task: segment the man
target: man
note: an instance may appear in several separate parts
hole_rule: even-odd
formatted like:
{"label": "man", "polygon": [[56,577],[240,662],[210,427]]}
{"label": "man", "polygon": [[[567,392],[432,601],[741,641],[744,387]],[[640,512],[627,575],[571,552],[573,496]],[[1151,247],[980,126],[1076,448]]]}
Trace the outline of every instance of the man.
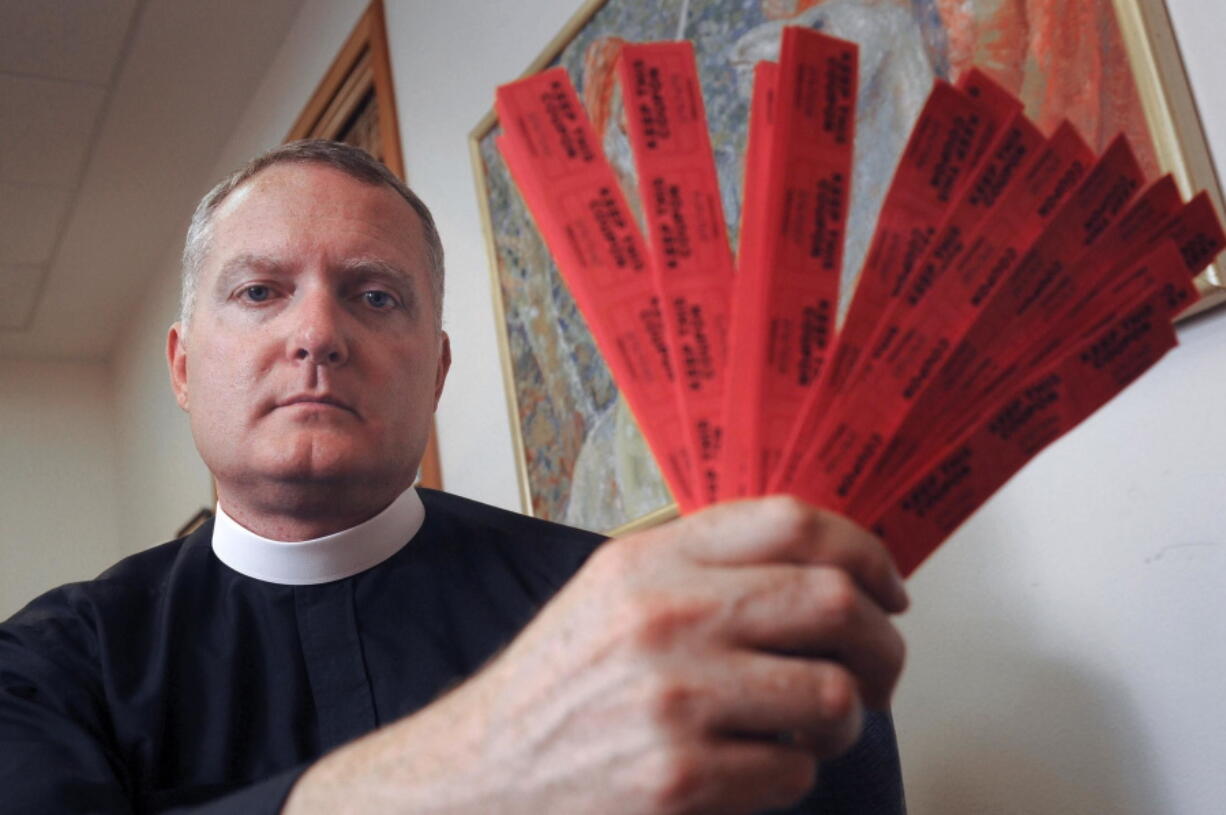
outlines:
{"label": "man", "polygon": [[429,212],[411,192],[363,153],[341,145],[305,141],[273,150],[223,182],[198,207],[185,248],[183,311],[167,340],[171,382],[218,489],[218,519],[193,535],[127,559],[94,581],[63,588],[37,599],[0,629],[0,808],[16,812],[448,812],[565,813],[750,812],[800,803],[801,811],[899,813],[902,804],[893,734],[884,710],[901,667],[903,644],[887,618],[907,603],[888,556],[872,537],[841,519],[783,497],[729,505],[598,547],[597,537],[411,486],[450,361],[449,339],[441,329],[442,253]]}

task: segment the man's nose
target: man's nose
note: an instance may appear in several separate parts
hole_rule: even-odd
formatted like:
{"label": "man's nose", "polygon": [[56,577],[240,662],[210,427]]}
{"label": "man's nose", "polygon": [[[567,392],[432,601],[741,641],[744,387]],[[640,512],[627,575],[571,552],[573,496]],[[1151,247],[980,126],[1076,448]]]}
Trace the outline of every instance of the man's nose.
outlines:
{"label": "man's nose", "polygon": [[294,322],[289,335],[288,352],[292,360],[317,365],[342,365],[348,360],[348,343],[345,335],[343,305],[328,292],[308,291],[300,294],[293,310]]}

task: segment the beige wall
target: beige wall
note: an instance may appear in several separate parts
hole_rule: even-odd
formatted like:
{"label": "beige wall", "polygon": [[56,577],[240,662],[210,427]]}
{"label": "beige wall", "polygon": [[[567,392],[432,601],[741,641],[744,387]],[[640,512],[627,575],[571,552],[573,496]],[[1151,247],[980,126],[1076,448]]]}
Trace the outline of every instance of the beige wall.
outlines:
{"label": "beige wall", "polygon": [[149,282],[141,310],[136,314],[121,337],[112,363],[116,422],[119,524],[119,545],[124,554],[134,553],[170,539],[200,508],[213,506],[211,478],[195,452],[185,414],[178,408],[170,389],[164,350],[167,330],[177,311],[178,283],[174,272],[176,251],[168,251],[164,264],[166,271]]}
{"label": "beige wall", "polygon": [[6,618],[40,591],[67,581],[89,579],[113,563],[119,557],[116,452],[109,371],[101,364],[0,360],[0,557],[0,619]]}

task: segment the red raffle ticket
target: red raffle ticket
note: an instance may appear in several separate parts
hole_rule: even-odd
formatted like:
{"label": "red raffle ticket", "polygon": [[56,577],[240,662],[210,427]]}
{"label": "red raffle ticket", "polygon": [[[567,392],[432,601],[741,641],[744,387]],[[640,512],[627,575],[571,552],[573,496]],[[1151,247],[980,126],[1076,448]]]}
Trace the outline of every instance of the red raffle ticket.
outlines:
{"label": "red raffle ticket", "polygon": [[1198,297],[1192,281],[1226,246],[1226,234],[1205,193],[1185,204],[1169,175],[1145,187],[1136,157],[1121,135],[1097,158],[1066,121],[1047,138],[1022,114],[1020,101],[976,69],[953,85],[938,81],[919,116],[890,184],[846,319],[835,335],[851,180],[858,73],[856,46],[807,29],[785,28],[780,62],[756,65],[745,162],[740,245],[733,265],[692,46],[683,42],[624,46],[618,69],[648,240],[644,240],[570,84],[560,68],[498,89],[498,110],[505,128],[498,145],[683,511],[728,498],[785,490],[846,515],[880,533],[907,575],[1023,465],[1131,383],[1177,343],[1170,321]]}
{"label": "red raffle ticket", "polygon": [[[958,392],[953,403],[943,396],[926,399],[911,412],[881,459],[872,480],[873,491],[862,490],[847,509],[854,515],[862,515],[881,497],[932,457],[983,410],[983,405],[1015,381],[1031,378],[1036,370],[1064,349],[1070,327],[1094,323],[1118,306],[1124,286],[1136,286],[1138,271],[1128,272],[1135,257],[1166,243],[1174,247],[1181,261],[1180,273],[1187,281],[1199,274],[1226,245],[1226,236],[1205,193],[1181,207],[1174,183],[1168,176],[1150,187],[1112,229],[1106,244],[1111,272],[1086,291],[1063,316],[1025,346],[1024,352],[1019,354],[990,381],[980,380],[978,387]],[[947,409],[956,403],[958,410]],[[1156,280],[1153,286],[1165,285]]]}
{"label": "red raffle ticket", "polygon": [[[736,262],[737,272],[733,282],[731,337],[743,342],[747,334],[751,302],[756,302],[753,289],[757,282],[749,267],[760,254],[767,226],[765,205],[778,78],[778,63],[763,61],[755,66],[744,169],[740,235]],[[720,501],[748,495],[748,475],[746,463],[750,457],[750,434],[744,425],[724,422],[723,426],[717,496]],[[757,361],[747,353],[728,353],[728,382],[743,383],[749,381]],[[725,391],[725,418],[736,411],[730,401],[746,398],[742,387]]]}
{"label": "red raffle ticket", "polygon": [[[965,332],[978,304],[974,294],[990,283],[983,279],[982,270],[993,268],[989,254],[999,254],[1009,242],[1028,244],[1043,223],[1051,196],[1068,183],[1067,174],[1078,175],[1089,161],[1089,151],[1069,126],[1060,128],[1049,145],[1025,117],[1018,112],[1002,130],[977,167],[941,229],[896,296],[892,297],[860,362],[840,393],[826,397],[820,411],[808,406],[805,418],[794,430],[774,485],[777,490],[793,491],[800,459],[812,450],[812,439],[825,437],[823,429],[837,416],[847,416],[849,421],[878,424],[877,430],[885,434],[902,419],[908,385],[925,365],[935,365],[943,352]],[[967,252],[974,252],[981,260],[958,274],[948,274]],[[865,403],[862,407],[845,408],[848,402]],[[990,212],[1000,212],[1000,217],[987,219]]]}
{"label": "red raffle ticket", "polygon": [[955,442],[938,460],[885,504],[879,515],[865,521],[885,540],[904,576],[911,573],[932,551],[1031,458],[1106,403],[1177,344],[1169,318],[1197,295],[1187,276],[1177,250],[1168,242],[1140,262],[1148,271],[1136,273],[1136,278],[1150,274],[1163,282],[1156,291],[1145,286],[1111,315],[1083,333],[1083,339],[1014,391],[976,427]]}
{"label": "red raffle ticket", "polygon": [[556,68],[499,88],[496,105],[504,132],[498,146],[623,395],[630,406],[672,492],[684,511],[696,507],[685,431],[673,406],[675,397],[660,300],[656,292],[647,249],[613,171],[564,69]]}
{"label": "red raffle ticket", "polygon": [[[1108,266],[1115,248],[1100,240],[1140,188],[1144,180],[1135,157],[1126,140],[1122,136],[1113,141],[1084,182],[1056,216],[1053,223],[994,292],[960,346],[954,350],[941,375],[933,379],[939,386],[948,387],[951,382],[972,384],[1000,368],[996,354],[1007,356],[1024,345],[1016,340],[1032,336],[1074,303],[1070,289],[1086,271]],[[1001,336],[1017,338],[1012,342],[1000,343]],[[1135,234],[1132,239],[1143,242],[1143,235]]]}
{"label": "red raffle ticket", "polygon": [[[1067,271],[1092,250],[1117,215],[1131,199],[1141,180],[1139,168],[1125,140],[1115,141],[1071,198],[1061,207],[1042,236],[994,290],[961,341],[942,355],[943,362],[920,367],[917,380],[906,385],[917,401],[907,418],[916,413],[921,395],[935,387],[942,387],[941,408],[930,423],[936,424],[948,410],[963,403],[948,396],[948,391],[960,386],[973,387],[988,366],[995,370],[998,358],[1019,354],[1025,349],[1025,339],[1043,330],[1043,319],[1057,307],[1030,308],[1053,280],[1067,281]],[[874,467],[889,440],[883,433],[849,438],[833,433],[819,441],[798,478],[804,496],[814,489],[831,508],[843,509]]]}
{"label": "red raffle ticket", "polygon": [[903,292],[918,262],[926,256],[938,231],[972,179],[972,172],[995,142],[1002,127],[1016,116],[1021,106],[1017,100],[979,71],[969,71],[957,88],[942,82],[936,83],[905,148],[886,197],[857,287],[836,345],[826,379],[807,396],[776,455],[771,460],[774,486],[790,485],[796,474],[796,458],[805,451],[828,414],[831,401],[844,391],[854,372],[863,362],[864,352],[884,315]]}
{"label": "red raffle ticket", "polygon": [[[915,351],[910,357],[927,361],[932,353],[922,350],[924,343],[929,348],[953,347],[996,286],[1028,248],[1044,226],[1048,224],[1063,200],[1077,187],[1095,158],[1071,126],[1065,123],[1058,128],[1041,154],[1009,189],[977,232],[953,247],[958,250],[947,270],[935,267],[931,275],[921,266],[904,303],[932,276],[938,276],[932,291],[922,298],[927,306],[914,316],[923,324],[912,327],[916,334],[899,333],[916,341],[899,342],[897,346]],[[814,452],[812,443],[824,414],[808,413],[809,426],[798,428],[776,486],[783,491],[800,491],[806,487],[795,480],[801,458]],[[913,372],[904,370],[897,372],[910,382]],[[874,343],[874,348],[885,354],[887,347]],[[891,372],[898,362],[890,358]],[[944,240],[937,240],[936,247],[945,246]],[[931,334],[931,339],[923,343],[924,334]]]}
{"label": "red raffle ticket", "polygon": [[753,258],[747,256],[739,271],[746,279],[734,307],[745,311],[734,323],[738,333],[733,339],[730,353],[747,357],[738,367],[746,376],[726,401],[726,425],[746,434],[746,490],[753,495],[763,490],[763,456],[777,457],[802,402],[804,392],[817,382],[836,326],[839,281],[851,179],[858,69],[857,46],[808,29],[786,28],[783,36],[763,211],[766,226]]}
{"label": "red raffle ticket", "polygon": [[636,166],[641,199],[674,372],[677,404],[689,432],[690,459],[695,467],[695,499],[703,505],[715,501],[719,491],[718,455],[720,446],[733,265],[692,45],[683,41],[624,46],[618,65],[628,133]]}
{"label": "red raffle ticket", "polygon": [[[1178,191],[1169,177],[1153,185],[1118,220],[1101,240],[1101,249],[1093,253],[1088,263],[1085,256],[1069,268],[1069,284],[1058,288],[1064,294],[1057,307],[1065,310],[1048,330],[1049,338],[1045,340],[1043,333],[1018,332],[1007,345],[998,344],[985,352],[979,372],[996,365],[997,374],[974,376],[961,383],[963,388],[953,403],[945,402],[938,415],[933,415],[934,399],[919,398],[906,418],[913,427],[923,420],[925,440],[921,444],[931,450],[947,434],[947,430],[975,420],[986,401],[1044,363],[1048,354],[1062,349],[1071,326],[1075,329],[1095,319],[1094,315],[1083,313],[1084,294],[1078,303],[1075,287],[1085,288],[1084,282],[1096,285],[1095,272],[1118,273],[1149,245],[1180,208]],[[913,399],[919,389],[910,384],[904,394]],[[944,348],[958,348],[956,336]],[[886,486],[879,478],[873,480],[876,489]],[[907,470],[897,470],[890,485]],[[905,436],[895,423],[896,439]],[[1087,292],[1092,301],[1100,288]],[[898,461],[889,464],[897,469]]]}
{"label": "red raffle ticket", "polygon": [[971,71],[959,89],[938,80],[921,113],[904,150],[882,208],[837,347],[827,387],[835,394],[843,387],[858,362],[886,306],[900,293],[916,263],[923,257],[970,174],[994,140],[998,130],[1020,110],[1020,103],[979,71]]}

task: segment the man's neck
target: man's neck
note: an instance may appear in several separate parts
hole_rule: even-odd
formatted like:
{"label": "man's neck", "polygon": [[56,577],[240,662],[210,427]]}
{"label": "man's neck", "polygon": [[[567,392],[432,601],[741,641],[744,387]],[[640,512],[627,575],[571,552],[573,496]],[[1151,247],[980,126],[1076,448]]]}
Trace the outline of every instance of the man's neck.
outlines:
{"label": "man's neck", "polygon": [[339,531],[303,541],[288,541],[273,539],[250,530],[229,515],[224,504],[219,504],[212,532],[212,549],[218,559],[235,571],[262,582],[285,585],[304,586],[332,582],[357,575],[387,560],[407,545],[417,534],[425,520],[425,508],[416,490],[408,487],[384,509],[369,519]]}
{"label": "man's neck", "polygon": [[248,530],[268,539],[289,542],[312,540],[351,528],[372,518],[386,508],[406,487],[401,485],[391,488],[360,490],[340,488],[334,485],[296,485],[269,490],[227,489],[219,484],[218,500],[229,516]]}

